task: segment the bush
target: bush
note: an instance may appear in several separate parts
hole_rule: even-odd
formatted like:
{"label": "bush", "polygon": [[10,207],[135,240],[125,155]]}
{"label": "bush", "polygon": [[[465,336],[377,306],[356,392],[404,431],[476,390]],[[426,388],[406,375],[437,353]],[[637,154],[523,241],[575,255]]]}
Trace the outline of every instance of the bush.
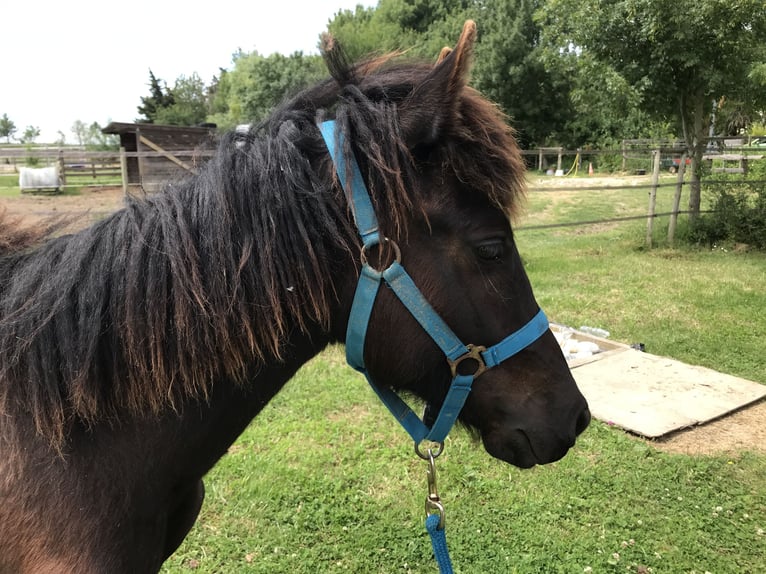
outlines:
{"label": "bush", "polygon": [[745,179],[738,176],[715,176],[718,183],[703,184],[703,194],[710,197],[712,213],[702,215],[690,225],[689,240],[693,243],[711,246],[718,243],[729,242],[744,244],[757,249],[766,251],[766,163],[756,162]]}

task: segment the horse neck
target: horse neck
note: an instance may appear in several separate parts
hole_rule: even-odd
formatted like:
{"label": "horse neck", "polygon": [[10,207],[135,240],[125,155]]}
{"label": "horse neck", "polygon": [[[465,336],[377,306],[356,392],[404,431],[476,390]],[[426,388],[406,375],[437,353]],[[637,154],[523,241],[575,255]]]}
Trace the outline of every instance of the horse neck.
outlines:
{"label": "horse neck", "polygon": [[[355,273],[346,244],[348,234],[345,208],[331,198],[330,185],[310,190],[299,185],[265,189],[257,183],[272,179],[274,165],[248,179],[227,159],[217,159],[198,177],[145,200],[131,202],[126,208],[76,235],[56,239],[34,252],[18,256],[0,301],[0,352],[4,358],[0,368],[0,411],[12,405],[28,405],[40,433],[62,440],[67,420],[73,416],[93,425],[104,419],[119,420],[127,409],[134,412],[158,412],[191,399],[209,397],[214,380],[248,384],[249,373],[269,365],[289,363],[292,370],[334,338],[334,325],[343,319],[347,288]],[[298,340],[303,347],[298,355],[291,353]],[[303,182],[319,179],[308,173]]]}

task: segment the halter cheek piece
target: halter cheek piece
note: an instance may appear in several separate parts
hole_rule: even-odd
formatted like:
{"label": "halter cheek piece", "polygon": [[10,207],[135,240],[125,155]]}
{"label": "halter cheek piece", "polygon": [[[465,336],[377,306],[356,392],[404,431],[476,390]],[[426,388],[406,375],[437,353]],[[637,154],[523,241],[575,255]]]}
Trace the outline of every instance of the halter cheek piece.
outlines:
{"label": "halter cheek piece", "polygon": [[[362,267],[349,318],[346,336],[346,356],[348,364],[365,375],[370,386],[415,442],[416,450],[421,457],[428,458],[419,451],[419,445],[424,440],[443,443],[462,409],[476,377],[529,346],[548,330],[549,324],[542,309],[524,326],[490,348],[472,345],[464,345],[430,305],[401,265],[401,254],[395,242],[380,236],[376,215],[357,163],[353,155],[347,168],[343,152],[344,135],[336,129],[335,121],[324,121],[319,127],[334,163],[338,178],[352,205],[355,220],[362,242]],[[363,353],[369,321],[379,287],[382,281],[386,283],[446,356],[453,378],[442,407],[431,428],[425,424],[398,395],[388,388],[376,385],[365,368]],[[367,251],[383,242],[389,242],[394,250],[396,260],[380,272],[367,263]],[[471,374],[461,374],[463,361],[469,361],[465,366],[476,366]]]}

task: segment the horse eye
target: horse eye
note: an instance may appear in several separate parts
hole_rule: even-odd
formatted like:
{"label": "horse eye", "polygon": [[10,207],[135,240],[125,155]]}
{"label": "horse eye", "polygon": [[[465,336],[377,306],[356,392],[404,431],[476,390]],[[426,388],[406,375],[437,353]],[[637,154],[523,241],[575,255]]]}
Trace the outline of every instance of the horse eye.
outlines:
{"label": "horse eye", "polygon": [[503,243],[499,241],[484,243],[477,246],[476,251],[479,258],[489,261],[496,261],[500,260],[504,252],[504,247]]}

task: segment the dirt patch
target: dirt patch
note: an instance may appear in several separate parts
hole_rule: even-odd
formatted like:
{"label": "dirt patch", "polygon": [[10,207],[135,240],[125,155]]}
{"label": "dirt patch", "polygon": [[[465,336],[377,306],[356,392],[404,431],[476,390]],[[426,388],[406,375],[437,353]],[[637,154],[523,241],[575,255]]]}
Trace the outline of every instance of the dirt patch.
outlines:
{"label": "dirt patch", "polygon": [[30,224],[49,217],[67,214],[83,216],[83,225],[110,214],[124,205],[124,193],[121,187],[89,188],[76,195],[46,194],[24,194],[0,199],[0,210],[5,208],[11,216],[20,216],[24,222]]}
{"label": "dirt patch", "polygon": [[657,449],[668,452],[686,454],[699,454],[708,455],[724,453],[734,453],[743,451],[766,452],[766,401],[761,401],[752,405],[703,425],[680,431],[660,440],[650,441]]}
{"label": "dirt patch", "polygon": [[[669,452],[689,454],[713,454],[729,452],[750,451],[766,452],[766,401],[762,401],[751,406],[706,424],[681,431],[661,440],[650,441],[656,448]],[[87,189],[78,195],[38,195],[26,194],[14,197],[0,199],[0,212],[4,207],[12,215],[19,216],[27,223],[33,223],[47,217],[66,214],[76,214],[83,215],[82,224],[101,218],[120,208],[124,202],[124,195],[121,187]]]}

